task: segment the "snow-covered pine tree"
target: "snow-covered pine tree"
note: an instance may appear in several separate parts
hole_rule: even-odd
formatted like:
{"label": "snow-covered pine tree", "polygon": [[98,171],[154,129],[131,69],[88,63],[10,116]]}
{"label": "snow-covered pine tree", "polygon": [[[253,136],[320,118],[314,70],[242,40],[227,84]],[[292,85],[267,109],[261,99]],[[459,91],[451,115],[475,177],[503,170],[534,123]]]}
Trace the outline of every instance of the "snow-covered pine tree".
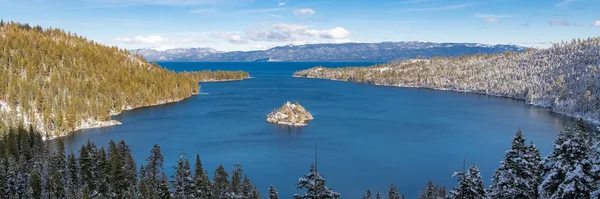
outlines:
{"label": "snow-covered pine tree", "polygon": [[260,196],[260,192],[257,186],[255,185],[254,184],[251,195],[248,197],[246,198],[251,199],[262,199],[261,194]]}
{"label": "snow-covered pine tree", "polygon": [[470,191],[469,196],[470,194],[470,198],[478,199],[485,198],[486,195],[483,180],[481,176],[480,172],[477,166],[476,165],[472,165],[469,169],[466,176],[466,179],[469,185]]}
{"label": "snow-covered pine tree", "polygon": [[[9,189],[8,185],[6,169],[5,164],[9,164],[5,162],[5,160],[6,156],[0,158],[0,197],[3,198],[8,198],[8,193]],[[0,156],[3,156],[5,154],[0,154]],[[2,143],[2,140],[0,140],[0,143]],[[2,151],[0,151],[0,152],[4,152]]]}
{"label": "snow-covered pine tree", "polygon": [[133,197],[136,191],[137,177],[137,166],[132,156],[131,151],[128,145],[122,140],[118,144],[117,148],[122,162],[121,162],[123,170],[123,177],[122,175],[124,190],[124,197]]}
{"label": "snow-covered pine tree", "polygon": [[279,199],[279,197],[278,192],[274,186],[275,185],[270,185],[269,190],[268,199]]}
{"label": "snow-covered pine tree", "polygon": [[153,184],[151,180],[148,178],[147,177],[146,170],[143,164],[140,167],[140,179],[138,183],[138,189],[137,187],[138,193],[139,198],[151,198],[159,194],[157,192],[153,190],[150,184]]}
{"label": "snow-covered pine tree", "polygon": [[174,179],[171,183],[174,191],[174,197],[181,199],[191,198],[195,198],[195,189],[196,191],[194,180],[193,182],[192,176],[191,169],[189,165],[189,161],[184,157],[185,153],[181,153],[177,162],[177,166],[174,166],[175,172],[172,177]]}
{"label": "snow-covered pine tree", "polygon": [[440,187],[436,185],[430,180],[429,180],[426,187],[422,190],[420,194],[419,199],[444,199],[446,198],[446,194],[445,187]]}
{"label": "snow-covered pine tree", "polygon": [[67,191],[68,191],[67,195],[71,198],[78,198],[80,185],[79,187],[79,166],[76,159],[75,155],[71,152],[72,153],[68,155],[67,160],[68,179],[67,180]]}
{"label": "snow-covered pine tree", "polygon": [[248,197],[252,195],[252,191],[254,186],[248,177],[244,174],[243,183],[242,181],[241,190],[241,195],[245,197]]}
{"label": "snow-covered pine tree", "polygon": [[[109,144],[108,151],[108,166],[110,171],[108,179],[109,190],[109,194],[112,197],[124,197],[127,190],[127,185],[124,179],[125,173],[123,166],[123,158],[115,142],[111,140]],[[90,190],[96,190],[91,188],[90,188]]]}
{"label": "snow-covered pine tree", "polygon": [[555,142],[553,153],[547,158],[546,165],[548,169],[543,172],[543,180],[539,187],[539,193],[541,198],[553,199],[566,198],[591,198],[592,194],[597,188],[598,176],[592,172],[594,167],[592,159],[593,144],[586,129],[579,126],[579,128],[573,128],[567,127],[561,132]]}
{"label": "snow-covered pine tree", "polygon": [[395,185],[391,184],[388,193],[388,199],[400,199],[401,197],[398,189]]}
{"label": "snow-covered pine tree", "polygon": [[454,187],[450,194],[450,198],[455,199],[480,199],[485,198],[485,191],[483,183],[479,170],[476,165],[472,165],[467,171],[456,171],[453,175],[453,177],[457,177],[458,187]]}
{"label": "snow-covered pine tree", "polygon": [[110,168],[108,162],[107,155],[104,148],[102,147],[98,150],[97,159],[97,169],[96,174],[97,172],[96,185],[96,192],[98,196],[108,198],[109,196],[109,192],[108,177],[110,173]]}
{"label": "snow-covered pine tree", "polygon": [[155,144],[152,149],[150,156],[146,158],[146,176],[144,176],[147,182],[146,183],[149,193],[159,193],[159,187],[162,182],[162,175],[164,168],[164,159],[159,145]]}
{"label": "snow-covered pine tree", "polygon": [[42,184],[41,177],[39,173],[39,171],[34,171],[29,177],[28,194],[27,198],[41,198],[42,190]]}
{"label": "snow-covered pine tree", "polygon": [[[600,125],[593,139],[594,143],[592,149],[592,156],[593,166],[592,171],[596,177],[600,177]],[[596,189],[592,194],[592,198],[595,198],[600,199],[600,182],[596,182]]]}
{"label": "snow-covered pine tree", "polygon": [[370,189],[367,189],[365,195],[364,194],[362,198],[365,199],[372,199],[371,193]]}
{"label": "snow-covered pine tree", "polygon": [[511,148],[505,154],[504,160],[500,162],[500,166],[497,168],[493,177],[493,183],[490,187],[489,197],[493,198],[513,198],[534,199],[538,198],[536,188],[539,183],[541,165],[539,152],[535,146],[535,145],[526,146],[524,138],[521,131],[518,130],[512,142]]}
{"label": "snow-covered pine tree", "polygon": [[215,171],[214,174],[212,188],[213,193],[212,194],[214,198],[219,198],[225,195],[230,185],[230,184],[228,180],[228,174],[222,165],[219,165]]}
{"label": "snow-covered pine tree", "polygon": [[293,198],[300,199],[322,199],[331,198],[335,199],[340,197],[340,194],[332,191],[332,189],[325,186],[325,179],[321,174],[316,171],[314,163],[310,167],[310,172],[298,180],[297,187],[299,189],[307,189],[303,195],[295,194]]}
{"label": "snow-covered pine tree", "polygon": [[60,165],[60,156],[58,152],[55,152],[53,155],[52,160],[49,165],[50,171],[49,175],[50,179],[48,181],[48,190],[51,196],[57,198],[63,198],[66,196],[65,191],[65,185],[63,175],[64,166]]}
{"label": "snow-covered pine tree", "polygon": [[199,155],[196,155],[196,159],[194,175],[194,179],[196,186],[197,190],[196,191],[197,197],[201,199],[211,199],[211,182],[206,171],[203,169],[201,160]]}
{"label": "snow-covered pine tree", "polygon": [[539,198],[538,188],[542,181],[542,171],[544,170],[543,161],[542,157],[539,150],[533,142],[530,142],[529,146],[527,146],[526,152],[524,158],[524,162],[527,169],[531,175],[529,188],[533,189],[528,192],[532,198]]}
{"label": "snow-covered pine tree", "polygon": [[80,174],[79,173],[80,179],[80,185],[82,188],[87,187],[89,187],[89,191],[93,190],[94,183],[93,179],[92,166],[92,157],[90,157],[90,152],[89,154],[88,149],[86,146],[82,146],[80,150],[79,160]]}
{"label": "snow-covered pine tree", "polygon": [[[159,179],[158,190],[158,192],[157,192],[159,196],[158,198],[163,199],[168,199],[172,198],[171,194],[169,190],[169,184],[167,176],[164,172],[161,172]],[[149,198],[153,198],[156,196],[152,196]]]}
{"label": "snow-covered pine tree", "polygon": [[375,199],[381,199],[381,196],[380,191],[381,190],[377,189]]}
{"label": "snow-covered pine tree", "polygon": [[241,164],[237,163],[235,164],[234,165],[235,169],[232,171],[231,175],[232,175],[231,179],[231,183],[228,190],[229,194],[237,196],[237,195],[242,196],[248,197],[250,195],[244,195],[242,192],[242,184],[243,170]]}

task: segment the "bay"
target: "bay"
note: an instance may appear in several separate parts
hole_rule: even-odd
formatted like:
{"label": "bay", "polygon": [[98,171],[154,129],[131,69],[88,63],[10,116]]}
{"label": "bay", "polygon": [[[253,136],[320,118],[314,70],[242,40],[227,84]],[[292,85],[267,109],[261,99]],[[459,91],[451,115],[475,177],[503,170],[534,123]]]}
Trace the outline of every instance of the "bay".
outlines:
{"label": "bay", "polygon": [[[180,153],[185,152],[192,163],[196,154],[200,154],[204,166],[211,177],[215,168],[221,163],[231,172],[234,163],[241,163],[249,178],[257,185],[264,197],[270,184],[274,184],[283,198],[289,198],[295,193],[304,193],[295,187],[298,178],[308,172],[310,164],[315,161],[315,148],[318,148],[318,171],[325,175],[329,187],[342,194],[342,198],[359,198],[369,187],[373,192],[378,188],[385,194],[392,183],[408,198],[416,198],[429,179],[448,188],[455,184],[452,173],[463,168],[463,161],[479,166],[487,187],[496,167],[511,144],[512,137],[518,129],[522,130],[526,139],[537,144],[543,155],[549,154],[558,131],[572,119],[554,114],[543,108],[530,106],[521,101],[473,94],[410,88],[384,87],[316,79],[292,78],[293,72],[320,65],[325,67],[366,66],[372,63],[190,63],[169,62],[159,64],[174,71],[221,70],[246,70],[253,78],[242,81],[210,83],[201,83],[201,94],[176,103],[127,111],[112,118],[124,123],[118,126],[80,131],[65,138],[67,152],[72,151],[77,154],[81,145],[90,140],[106,148],[110,139],[117,141],[126,140],[139,167],[144,162],[154,144],[160,144],[164,156],[167,174],[171,175]],[[290,127],[266,123],[264,116],[287,101],[297,101],[313,114],[315,119],[304,127]]]}

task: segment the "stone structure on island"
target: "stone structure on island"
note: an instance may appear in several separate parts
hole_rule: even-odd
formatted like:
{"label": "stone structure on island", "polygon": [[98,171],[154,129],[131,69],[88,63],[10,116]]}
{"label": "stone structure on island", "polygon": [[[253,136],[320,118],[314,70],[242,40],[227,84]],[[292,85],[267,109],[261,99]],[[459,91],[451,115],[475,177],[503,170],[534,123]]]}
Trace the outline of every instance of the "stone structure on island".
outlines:
{"label": "stone structure on island", "polygon": [[307,125],[307,121],[312,120],[313,116],[306,109],[296,102],[297,103],[292,103],[288,101],[280,108],[270,113],[266,116],[266,121],[272,123],[294,126],[303,126]]}

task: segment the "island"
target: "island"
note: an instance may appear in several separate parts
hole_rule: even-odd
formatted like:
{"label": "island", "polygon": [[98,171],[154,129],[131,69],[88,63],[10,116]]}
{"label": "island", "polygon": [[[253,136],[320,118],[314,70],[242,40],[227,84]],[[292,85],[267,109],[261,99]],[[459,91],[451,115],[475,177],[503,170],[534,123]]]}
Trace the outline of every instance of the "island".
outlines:
{"label": "island", "polygon": [[272,123],[294,126],[306,126],[307,124],[306,122],[313,119],[313,116],[302,106],[298,102],[292,103],[288,101],[278,110],[274,110],[266,116],[266,121]]}

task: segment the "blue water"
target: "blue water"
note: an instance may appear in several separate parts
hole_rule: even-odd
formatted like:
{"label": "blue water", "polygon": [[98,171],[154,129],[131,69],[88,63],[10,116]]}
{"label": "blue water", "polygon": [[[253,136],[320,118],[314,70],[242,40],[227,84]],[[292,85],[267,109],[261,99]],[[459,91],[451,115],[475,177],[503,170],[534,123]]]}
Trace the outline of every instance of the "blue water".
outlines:
{"label": "blue water", "polygon": [[[112,118],[124,123],[118,126],[82,131],[67,137],[66,144],[67,148],[77,153],[81,145],[89,139],[106,147],[109,140],[124,140],[128,143],[139,166],[148,155],[153,144],[160,144],[164,155],[167,172],[171,172],[180,152],[184,151],[191,160],[199,153],[212,178],[212,172],[220,163],[232,171],[234,163],[239,162],[253,182],[258,185],[262,193],[266,193],[270,184],[274,184],[283,198],[290,198],[295,193],[303,193],[294,187],[299,177],[306,173],[314,159],[314,148],[318,146],[318,170],[326,176],[328,186],[341,193],[343,198],[359,198],[368,187],[373,191],[379,187],[385,194],[391,183],[397,185],[400,191],[409,198],[416,198],[429,179],[451,188],[455,181],[451,177],[454,170],[462,168],[464,158],[470,164],[478,164],[488,187],[494,170],[508,148],[516,130],[522,129],[526,138],[536,143],[545,155],[550,153],[552,143],[558,131],[569,119],[551,113],[545,109],[530,106],[515,100],[471,94],[408,88],[383,87],[325,80],[292,78],[292,72],[320,65],[331,67],[354,65],[367,65],[371,63],[161,63],[167,68],[177,71],[190,71],[206,69],[243,70],[250,72],[253,78],[242,81],[201,84],[201,94],[177,103],[128,111]],[[312,113],[315,119],[307,126],[298,128],[265,123],[265,115],[287,101],[298,101]]]}

